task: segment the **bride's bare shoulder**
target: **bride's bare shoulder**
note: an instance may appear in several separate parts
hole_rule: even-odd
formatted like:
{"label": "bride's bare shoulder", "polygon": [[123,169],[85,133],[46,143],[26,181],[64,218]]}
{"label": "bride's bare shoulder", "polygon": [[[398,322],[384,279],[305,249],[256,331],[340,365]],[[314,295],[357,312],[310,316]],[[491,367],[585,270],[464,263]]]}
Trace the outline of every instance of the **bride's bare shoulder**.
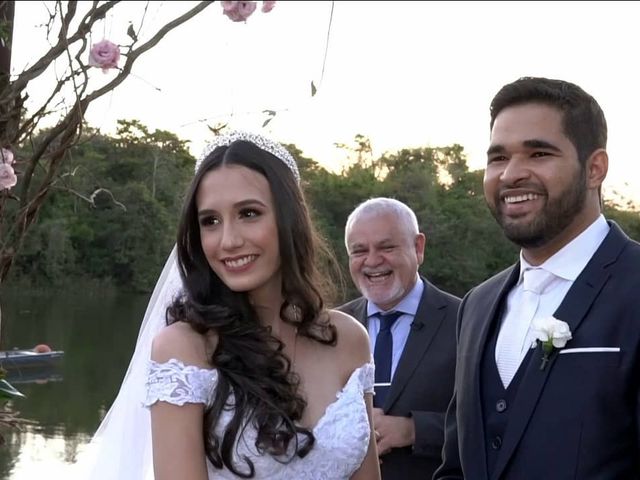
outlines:
{"label": "bride's bare shoulder", "polygon": [[162,363],[174,359],[178,360],[187,365],[192,365],[204,368],[210,368],[213,366],[209,362],[212,353],[217,345],[217,336],[213,333],[205,335],[198,333],[188,324],[184,322],[175,322],[159,331],[154,338],[151,351],[151,360]]}
{"label": "bride's bare shoulder", "polygon": [[352,359],[353,363],[358,366],[371,360],[371,353],[368,332],[362,324],[352,316],[337,310],[329,310],[329,317],[332,324],[335,325],[338,339],[336,347],[340,356]]}

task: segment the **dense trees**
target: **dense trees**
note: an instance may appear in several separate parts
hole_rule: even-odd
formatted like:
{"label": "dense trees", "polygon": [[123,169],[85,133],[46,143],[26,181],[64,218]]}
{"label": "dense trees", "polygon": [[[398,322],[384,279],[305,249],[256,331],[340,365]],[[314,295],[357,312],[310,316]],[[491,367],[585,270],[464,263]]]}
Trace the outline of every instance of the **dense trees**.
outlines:
{"label": "dense trees", "polygon": [[120,121],[117,136],[110,138],[87,128],[82,141],[72,149],[60,182],[51,194],[50,201],[44,206],[17,259],[13,278],[28,278],[31,282],[60,285],[71,279],[81,278],[110,283],[123,288],[145,291],[151,287],[171,248],[179,214],[182,193],[193,174],[195,159],[187,152],[186,143],[169,132],[161,131],[150,132],[136,121]]}
{"label": "dense trees", "polygon": [[[192,176],[195,160],[188,152],[185,142],[166,130],[151,132],[136,120],[120,122],[116,136],[110,138],[87,127],[82,141],[73,149],[61,184],[56,188],[27,239],[10,278],[55,286],[80,278],[135,291],[150,291],[174,241],[183,192]],[[295,145],[287,145],[299,162],[304,188],[319,230],[335,253],[345,280],[344,300],[356,294],[348,276],[346,255],[343,238],[346,218],[357,203],[373,196],[390,196],[402,200],[415,210],[422,230],[427,234],[427,251],[422,273],[443,288],[461,295],[471,287],[514,261],[518,250],[506,240],[485,206],[482,190],[482,171],[469,171],[461,145],[433,148],[404,149],[373,160],[365,151],[369,141],[360,135],[357,139],[363,150],[354,152],[355,163],[340,173],[329,172],[312,159],[305,157]],[[619,222],[633,238],[640,238],[640,216],[638,212],[607,204],[606,215]],[[89,197],[78,192],[93,192]]]}
{"label": "dense trees", "polygon": [[[347,259],[343,238],[346,219],[350,211],[360,202],[374,196],[394,197],[406,203],[416,212],[421,229],[427,236],[426,258],[420,272],[443,288],[461,295],[473,285],[488,277],[513,261],[516,250],[503,236],[485,207],[482,191],[482,172],[468,170],[463,148],[457,144],[449,147],[404,149],[372,161],[358,161],[340,174],[331,174],[323,170],[314,169],[310,174],[302,173],[309,183],[307,191],[320,225],[334,248],[341,264],[346,267]],[[353,297],[357,292],[348,281],[345,298]]]}

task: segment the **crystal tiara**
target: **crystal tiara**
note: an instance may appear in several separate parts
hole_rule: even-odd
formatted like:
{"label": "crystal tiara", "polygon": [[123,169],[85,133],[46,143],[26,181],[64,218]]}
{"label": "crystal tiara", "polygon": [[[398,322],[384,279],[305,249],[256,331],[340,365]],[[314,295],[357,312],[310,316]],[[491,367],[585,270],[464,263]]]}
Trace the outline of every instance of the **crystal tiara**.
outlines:
{"label": "crystal tiara", "polygon": [[206,147],[196,165],[196,170],[202,161],[216,148],[220,146],[227,146],[238,139],[252,143],[261,149],[272,154],[282,161],[292,172],[296,181],[300,182],[299,170],[295,161],[291,154],[280,144],[270,139],[259,134],[243,131],[233,131],[216,136]]}

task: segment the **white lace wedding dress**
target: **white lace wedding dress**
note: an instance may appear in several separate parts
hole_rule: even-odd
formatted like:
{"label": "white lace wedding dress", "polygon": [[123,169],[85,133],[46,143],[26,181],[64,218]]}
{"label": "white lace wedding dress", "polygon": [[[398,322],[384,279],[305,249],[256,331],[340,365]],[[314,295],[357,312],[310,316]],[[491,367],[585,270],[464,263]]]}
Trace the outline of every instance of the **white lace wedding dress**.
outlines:
{"label": "white lace wedding dress", "polygon": [[[360,467],[369,446],[370,428],[363,394],[373,392],[374,370],[372,362],[355,369],[343,389],[337,393],[335,401],[328,406],[324,414],[313,429],[315,443],[311,451],[303,458],[295,457],[290,463],[283,463],[268,455],[260,455],[255,448],[256,431],[249,426],[237,443],[233,458],[240,459],[246,456],[254,463],[256,479],[283,480],[346,480]],[[218,374],[216,370],[208,370],[186,365],[175,359],[164,364],[151,361],[147,385],[147,395],[145,406],[150,406],[159,400],[182,406],[188,402],[210,404],[217,384]],[[208,479],[240,479],[227,469],[219,470],[208,462]],[[226,410],[223,414],[216,428],[217,433],[222,432],[232,417],[232,411]],[[246,465],[239,460],[238,471],[246,472]]]}

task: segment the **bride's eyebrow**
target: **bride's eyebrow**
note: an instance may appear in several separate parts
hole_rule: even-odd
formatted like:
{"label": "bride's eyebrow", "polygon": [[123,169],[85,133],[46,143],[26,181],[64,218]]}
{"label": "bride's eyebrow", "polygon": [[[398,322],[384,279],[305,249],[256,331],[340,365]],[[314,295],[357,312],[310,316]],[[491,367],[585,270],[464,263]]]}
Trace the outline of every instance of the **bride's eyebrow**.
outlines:
{"label": "bride's eyebrow", "polygon": [[267,206],[263,201],[256,199],[250,198],[252,199],[248,199],[240,201],[234,204],[234,207],[239,208],[258,205],[266,208]]}
{"label": "bride's eyebrow", "polygon": [[[260,206],[267,209],[267,205],[263,201],[256,199],[247,199],[234,203],[233,206],[236,209],[252,206]],[[213,209],[206,208],[198,211],[198,217],[206,216],[219,213],[217,210]]]}
{"label": "bride's eyebrow", "polygon": [[198,211],[198,218],[200,218],[212,215],[217,213],[218,212],[212,209],[204,209]]}
{"label": "bride's eyebrow", "polygon": [[[233,209],[234,208],[252,207],[257,205],[261,207],[267,208],[267,204],[262,201],[255,198],[248,198],[248,199],[237,202],[232,205]],[[198,210],[198,215],[202,215],[204,213],[210,214],[213,213],[218,213],[218,210],[211,208],[203,208],[202,210]]]}

